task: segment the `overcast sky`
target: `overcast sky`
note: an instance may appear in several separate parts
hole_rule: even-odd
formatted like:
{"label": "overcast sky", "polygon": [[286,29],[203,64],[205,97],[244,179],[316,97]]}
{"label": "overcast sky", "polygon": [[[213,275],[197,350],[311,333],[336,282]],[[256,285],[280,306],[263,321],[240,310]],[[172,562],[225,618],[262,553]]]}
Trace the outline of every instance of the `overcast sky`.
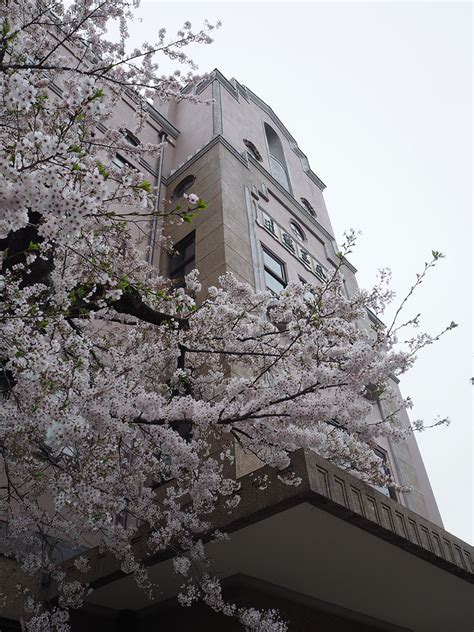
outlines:
{"label": "overcast sky", "polygon": [[162,25],[174,32],[185,19],[198,26],[206,19],[223,22],[211,46],[195,46],[188,51],[204,73],[216,67],[228,78],[235,77],[271,106],[293,135],[316,173],[326,184],[325,198],[338,241],[350,226],[362,232],[357,248],[350,259],[357,268],[360,286],[371,286],[380,267],[391,267],[396,292],[402,298],[433,248],[447,255],[409,304],[409,314],[423,313],[423,328],[434,334],[454,319],[460,326],[421,354],[416,367],[401,380],[402,394],[412,396],[415,404],[411,417],[430,422],[438,415],[451,417],[451,427],[429,430],[417,437],[446,529],[464,540],[472,541],[472,513],[473,481],[471,373],[472,335],[472,191],[470,181],[472,166],[472,20],[470,3],[442,2],[302,2],[159,2],[145,2],[139,11],[144,21],[132,30],[133,42],[151,40]]}

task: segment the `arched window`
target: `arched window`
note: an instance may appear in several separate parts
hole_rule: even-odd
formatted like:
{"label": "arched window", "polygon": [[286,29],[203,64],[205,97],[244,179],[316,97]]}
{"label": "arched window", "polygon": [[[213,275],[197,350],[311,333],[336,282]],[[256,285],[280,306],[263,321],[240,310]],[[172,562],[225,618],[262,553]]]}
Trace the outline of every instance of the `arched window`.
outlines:
{"label": "arched window", "polygon": [[290,186],[287,167],[282,145],[280,139],[274,130],[266,123],[264,123],[265,130],[269,152],[270,170],[274,178],[288,191],[290,191]]}
{"label": "arched window", "polygon": [[301,196],[300,200],[302,204],[308,212],[308,213],[314,217],[316,216],[316,213],[314,209],[310,203],[306,198],[302,197]]}
{"label": "arched window", "polygon": [[256,160],[260,162],[262,162],[262,157],[260,153],[256,147],[251,141],[247,139],[243,139],[243,141],[248,150],[248,151],[252,157]]}
{"label": "arched window", "polygon": [[175,188],[172,195],[173,199],[178,199],[182,197],[184,193],[190,189],[194,183],[196,179],[193,175],[189,175],[179,182],[179,183]]}
{"label": "arched window", "polygon": [[305,235],[303,231],[299,225],[295,222],[291,221],[290,224],[291,230],[295,237],[301,241],[305,241]]}

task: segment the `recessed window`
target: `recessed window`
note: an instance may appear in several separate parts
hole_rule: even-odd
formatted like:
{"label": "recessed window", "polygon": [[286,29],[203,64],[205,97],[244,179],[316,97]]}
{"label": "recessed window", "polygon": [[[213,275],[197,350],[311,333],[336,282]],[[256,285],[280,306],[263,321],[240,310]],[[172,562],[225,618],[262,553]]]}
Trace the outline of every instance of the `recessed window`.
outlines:
{"label": "recessed window", "polygon": [[173,192],[173,199],[178,199],[182,197],[184,193],[188,191],[193,185],[196,179],[193,175],[189,175],[179,182],[179,183],[175,188]]}
{"label": "recessed window", "polygon": [[266,248],[262,246],[264,265],[264,272],[266,288],[271,291],[274,295],[278,295],[286,286],[287,280],[285,265],[282,261]]}
{"label": "recessed window", "polygon": [[300,276],[298,276],[299,282],[302,284],[306,291],[305,290],[304,298],[308,301],[314,300],[315,296],[312,286],[304,279]]}
{"label": "recessed window", "polygon": [[305,241],[305,235],[303,231],[298,224],[292,221],[290,223],[291,230],[294,236],[301,241]]}
{"label": "recessed window", "polygon": [[110,167],[114,170],[116,171],[120,171],[127,167],[137,170],[131,163],[122,156],[121,155],[117,153],[110,163]]}
{"label": "recessed window", "polygon": [[195,269],[195,232],[193,231],[174,246],[175,254],[169,255],[168,258],[168,276],[173,279],[182,279],[193,270]]}
{"label": "recessed window", "polygon": [[252,157],[256,160],[260,162],[262,162],[262,157],[255,145],[249,140],[247,139],[243,139],[243,141],[248,151]]}
{"label": "recessed window", "polygon": [[314,209],[310,203],[306,198],[302,197],[300,199],[301,203],[311,216],[316,216],[316,213]]}
{"label": "recessed window", "polygon": [[131,145],[135,147],[139,146],[141,144],[140,141],[136,135],[134,134],[129,130],[125,128],[123,128],[120,130],[124,137],[127,142]]}
{"label": "recessed window", "polygon": [[[382,448],[378,447],[373,449],[374,454],[380,458],[382,462],[382,467],[385,472],[390,476],[390,469],[388,465],[388,460],[386,452]],[[373,485],[373,487],[388,497],[397,500],[397,496],[392,488],[386,485],[382,486],[377,485]]]}
{"label": "recessed window", "polygon": [[291,193],[287,166],[282,144],[280,139],[276,132],[266,123],[264,123],[264,127],[268,145],[269,155],[270,171],[272,175],[279,183],[285,189]]}

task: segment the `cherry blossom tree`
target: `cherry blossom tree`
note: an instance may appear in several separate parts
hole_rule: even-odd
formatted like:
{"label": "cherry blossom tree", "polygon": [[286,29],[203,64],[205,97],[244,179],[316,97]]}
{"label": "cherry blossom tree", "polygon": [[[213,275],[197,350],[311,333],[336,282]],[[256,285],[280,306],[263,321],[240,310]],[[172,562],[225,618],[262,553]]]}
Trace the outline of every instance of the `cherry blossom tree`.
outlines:
{"label": "cherry blossom tree", "polygon": [[[183,98],[181,88],[197,78],[194,65],[182,50],[189,42],[210,43],[210,23],[196,33],[187,22],[173,40],[161,28],[157,42],[129,52],[126,27],[134,15],[123,0],[74,0],[69,4],[31,0],[7,0],[0,8],[0,248],[2,256],[0,331],[0,509],[7,527],[2,550],[39,582],[46,573],[57,584],[58,600],[46,608],[37,589],[26,590],[24,630],[68,630],[68,609],[81,606],[87,585],[67,577],[59,562],[58,542],[79,548],[98,546],[114,554],[145,590],[152,590],[144,568],[129,543],[146,530],[149,553],[175,550],[174,569],[182,581],[181,602],[187,605],[200,598],[217,611],[239,618],[246,629],[277,632],[287,629],[276,613],[239,608],[222,600],[219,583],[206,569],[203,541],[212,535],[211,513],[219,502],[231,509],[239,503],[239,485],[232,473],[235,446],[258,457],[261,463],[275,468],[287,484],[299,484],[289,469],[291,453],[300,447],[314,451],[366,480],[395,486],[372,449],[377,436],[404,439],[394,413],[372,425],[366,422],[375,398],[391,399],[390,380],[410,368],[418,350],[439,336],[412,335],[401,349],[396,345],[401,331],[418,323],[418,317],[386,327],[368,323],[367,309],[380,316],[393,297],[384,272],[376,288],[347,297],[342,288],[341,269],[355,239],[350,234],[339,256],[340,263],[324,283],[310,288],[291,283],[276,300],[267,292],[257,292],[228,273],[196,303],[195,294],[201,291],[197,270],[186,277],[185,288],[174,288],[148,265],[144,246],[133,231],[139,220],[190,221],[195,212],[205,212],[205,204],[196,193],[189,195],[187,206],[160,213],[155,208],[153,187],[139,172],[126,168],[117,173],[106,166],[126,141],[113,122],[113,109],[126,91],[136,102],[138,130],[147,116],[147,99]],[[161,54],[190,69],[187,74],[161,75],[155,58]],[[160,144],[126,148],[140,157],[160,150]],[[409,296],[442,254],[436,252],[414,284]],[[87,571],[87,559],[79,556],[75,563],[78,571]],[[119,26],[115,41],[107,36],[113,22]],[[408,401],[392,402],[391,411],[410,405]],[[157,502],[157,489],[166,491]]]}

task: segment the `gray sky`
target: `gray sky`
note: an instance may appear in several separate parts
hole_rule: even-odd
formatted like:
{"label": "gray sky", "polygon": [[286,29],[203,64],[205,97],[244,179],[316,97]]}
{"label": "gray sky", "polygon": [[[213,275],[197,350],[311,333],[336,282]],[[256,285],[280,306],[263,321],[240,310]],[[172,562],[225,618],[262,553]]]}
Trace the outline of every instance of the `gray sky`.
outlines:
{"label": "gray sky", "polygon": [[421,354],[416,367],[401,381],[403,395],[411,395],[416,405],[410,416],[430,422],[438,415],[451,417],[451,427],[430,430],[417,437],[446,529],[465,540],[472,541],[472,406],[470,385],[472,345],[472,192],[470,180],[472,169],[472,8],[470,3],[444,2],[303,2],[145,2],[139,11],[145,20],[132,30],[133,41],[151,40],[162,25],[174,32],[186,19],[196,27],[206,19],[224,22],[211,46],[194,46],[188,50],[203,72],[218,67],[225,76],[237,78],[270,105],[292,133],[317,175],[326,183],[325,198],[338,241],[350,226],[363,232],[350,261],[358,268],[359,285],[371,286],[380,267],[391,267],[394,287],[401,299],[433,248],[447,255],[409,304],[408,314],[423,313],[422,327],[435,334],[453,319],[460,326]]}

